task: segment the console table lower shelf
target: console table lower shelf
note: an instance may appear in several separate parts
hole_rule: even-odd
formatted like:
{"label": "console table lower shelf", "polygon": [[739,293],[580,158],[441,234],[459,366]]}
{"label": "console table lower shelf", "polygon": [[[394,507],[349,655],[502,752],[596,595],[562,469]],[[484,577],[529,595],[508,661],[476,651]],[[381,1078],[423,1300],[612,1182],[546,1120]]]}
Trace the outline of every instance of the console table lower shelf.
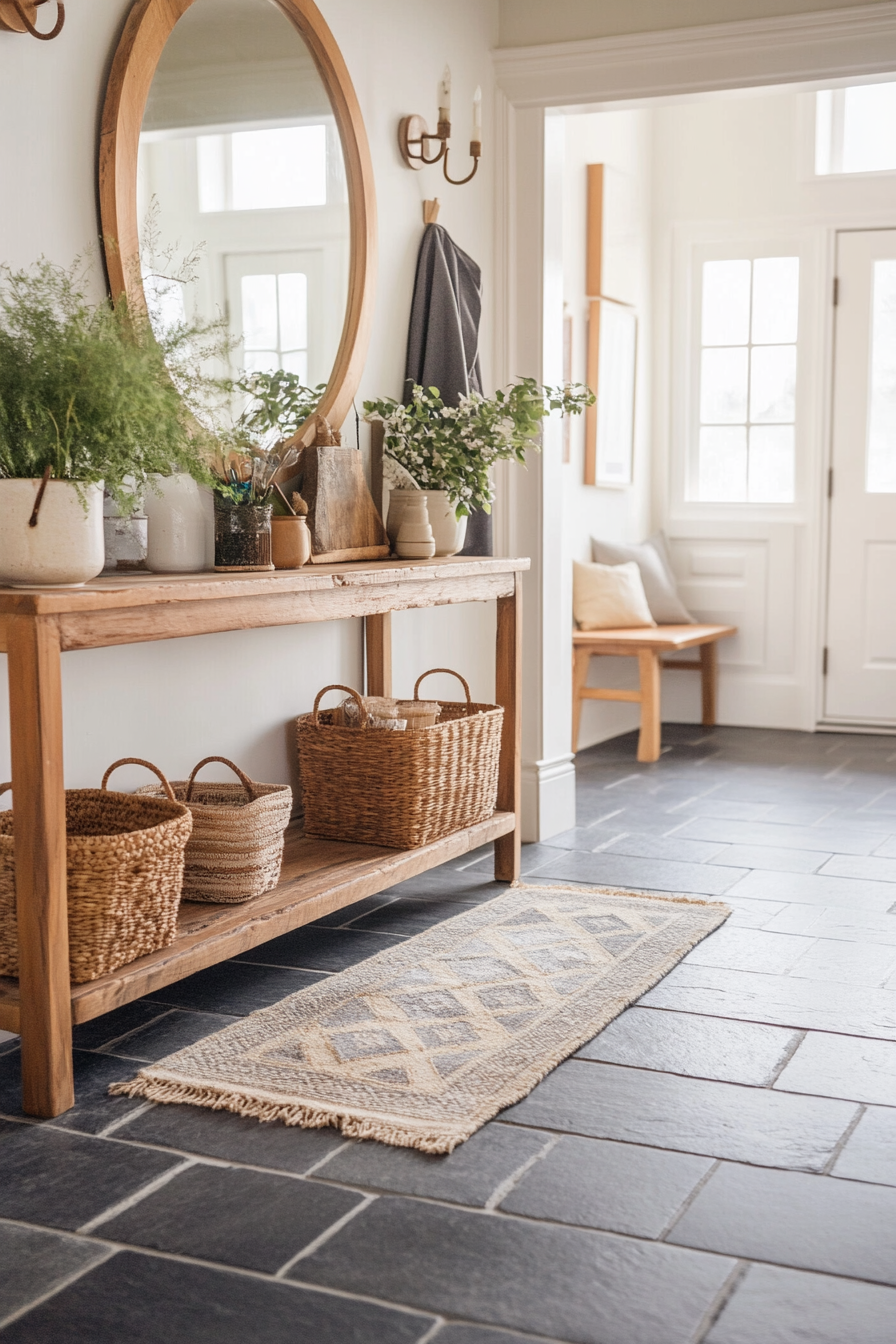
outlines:
{"label": "console table lower shelf", "polygon": [[[489,819],[414,850],[400,850],[303,837],[295,824],[287,833],[281,880],[275,889],[236,906],[183,901],[179,914],[177,936],[172,944],[93,981],[71,987],[72,1023],[83,1023],[256,946],[471,851],[515,830],[514,813],[495,812]],[[21,1029],[18,981],[0,976],[0,1028],[17,1033]]]}

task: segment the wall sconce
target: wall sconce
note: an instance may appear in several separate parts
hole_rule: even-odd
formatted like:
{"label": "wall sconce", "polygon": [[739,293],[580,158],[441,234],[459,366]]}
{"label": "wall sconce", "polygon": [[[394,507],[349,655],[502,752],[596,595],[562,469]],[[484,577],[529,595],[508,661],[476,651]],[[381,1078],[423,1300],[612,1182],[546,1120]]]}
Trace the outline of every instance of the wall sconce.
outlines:
{"label": "wall sconce", "polygon": [[[465,178],[453,179],[448,172],[449,141],[451,132],[450,114],[451,82],[450,70],[447,64],[439,88],[439,105],[437,131],[431,134],[423,117],[415,114],[403,117],[400,121],[398,135],[400,152],[407,166],[415,170],[442,162],[444,177],[450,184],[461,185],[470,181],[476,173],[481,155],[481,89],[477,87],[473,101],[473,133],[470,145],[470,154],[474,161],[472,169]],[[438,142],[438,150],[433,156],[428,153],[429,142]]]}
{"label": "wall sconce", "polygon": [[36,25],[36,10],[49,0],[0,0],[0,31],[25,34],[29,33],[39,40],[48,41],[58,36],[64,26],[65,10],[62,0],[57,0],[57,18],[52,30],[44,32],[39,30]]}

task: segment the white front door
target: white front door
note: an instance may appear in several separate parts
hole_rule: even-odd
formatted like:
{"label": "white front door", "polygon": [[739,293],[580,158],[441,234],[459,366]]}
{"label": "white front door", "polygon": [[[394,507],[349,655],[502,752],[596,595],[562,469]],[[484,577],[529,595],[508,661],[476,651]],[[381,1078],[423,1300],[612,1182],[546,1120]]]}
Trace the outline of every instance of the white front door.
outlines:
{"label": "white front door", "polygon": [[836,307],[827,644],[824,709],[826,720],[871,725],[896,725],[896,229],[840,232],[837,245],[837,303]]}

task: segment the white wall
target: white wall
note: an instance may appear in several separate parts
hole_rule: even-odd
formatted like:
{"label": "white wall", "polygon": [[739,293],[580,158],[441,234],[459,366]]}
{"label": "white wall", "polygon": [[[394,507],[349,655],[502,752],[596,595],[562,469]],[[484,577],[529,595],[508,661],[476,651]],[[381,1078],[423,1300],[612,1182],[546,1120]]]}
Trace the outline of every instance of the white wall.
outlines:
{"label": "white wall", "polygon": [[[492,74],[489,52],[497,37],[497,0],[454,0],[450,7],[433,0],[320,0],[320,6],[344,53],[364,114],[373,157],[379,208],[380,264],[373,338],[359,398],[400,394],[414,269],[422,226],[420,200],[438,194],[443,202],[441,221],[483,267],[486,295],[482,335],[486,386],[491,376],[493,175]],[[65,655],[63,660],[68,786],[93,785],[116,756],[144,754],[178,777],[208,752],[233,756],[258,778],[273,781],[291,778],[290,719],[310,707],[315,691],[331,680],[359,685],[362,674],[361,626],[357,622],[218,635]],[[108,66],[129,5],[126,0],[83,0],[69,8],[65,30],[52,44],[0,32],[0,261],[26,266],[42,254],[67,265],[79,251],[97,255],[96,159],[98,123]],[[396,621],[396,689],[404,694],[418,672],[429,666],[457,666],[471,681],[474,698],[487,701],[493,694],[494,610],[486,605],[403,614]],[[413,174],[401,162],[395,142],[398,118],[414,110],[435,120],[435,87],[446,60],[453,68],[458,145],[467,140],[466,105],[478,83],[483,88],[485,156],[477,178],[465,188],[447,187],[432,168]],[[9,777],[6,715],[0,717],[0,776]]]}
{"label": "white wall", "polygon": [[[588,304],[585,276],[586,254],[587,164],[604,164],[603,258],[602,287],[605,295],[635,306],[639,324],[633,481],[626,489],[583,485],[585,429],[584,416],[571,421],[570,462],[563,466],[565,571],[569,576],[573,560],[591,561],[591,536],[610,541],[640,541],[650,528],[651,439],[650,434],[651,329],[651,222],[652,114],[644,110],[622,111],[564,116],[563,219],[563,274],[565,307],[573,322],[573,378],[585,382]],[[638,724],[638,707],[622,703],[589,701],[584,704],[579,740],[582,748],[629,730]],[[632,659],[603,659],[592,661],[591,684],[626,687],[637,684]]]}

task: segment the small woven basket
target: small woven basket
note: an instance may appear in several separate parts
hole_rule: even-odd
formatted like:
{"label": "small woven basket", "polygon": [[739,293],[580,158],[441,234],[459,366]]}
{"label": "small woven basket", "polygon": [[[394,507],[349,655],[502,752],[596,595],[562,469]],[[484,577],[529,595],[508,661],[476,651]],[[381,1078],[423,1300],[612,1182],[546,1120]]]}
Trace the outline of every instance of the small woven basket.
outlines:
{"label": "small woven basket", "polygon": [[[186,847],[193,825],[188,807],[177,802],[165,776],[149,762],[129,758],[118,761],[106,771],[101,788],[66,790],[67,874],[70,972],[73,983],[88,982],[170,944],[175,938]],[[19,968],[15,889],[14,812],[0,812],[0,974],[17,977]],[[140,764],[158,774],[165,793],[157,798],[106,790],[111,771],[126,763]],[[12,787],[8,782],[0,786],[0,795]]]}
{"label": "small woven basket", "polygon": [[[463,683],[466,702],[439,702],[441,714],[437,723],[413,732],[387,732],[369,728],[361,696],[346,686],[328,686],[317,695],[312,713],[298,717],[296,727],[305,817],[305,835],[404,849],[419,847],[488,818],[495,810],[503,708],[472,702],[467,681],[448,669],[434,669],[417,679],[413,698],[417,699],[421,681],[434,672],[449,672]],[[330,690],[344,690],[358,701],[362,726],[346,728],[334,722],[333,712],[318,710],[323,695]]]}
{"label": "small woven basket", "polygon": [[[187,805],[193,816],[193,831],[187,846],[183,886],[183,900],[212,903],[240,903],[276,887],[280,876],[285,832],[292,812],[292,791],[287,785],[254,783],[229,759],[212,755],[198,762],[187,781],[172,781],[175,798]],[[238,776],[240,783],[194,782],[198,771],[211,761],[225,764]],[[147,786],[141,793],[158,797],[157,786]]]}

